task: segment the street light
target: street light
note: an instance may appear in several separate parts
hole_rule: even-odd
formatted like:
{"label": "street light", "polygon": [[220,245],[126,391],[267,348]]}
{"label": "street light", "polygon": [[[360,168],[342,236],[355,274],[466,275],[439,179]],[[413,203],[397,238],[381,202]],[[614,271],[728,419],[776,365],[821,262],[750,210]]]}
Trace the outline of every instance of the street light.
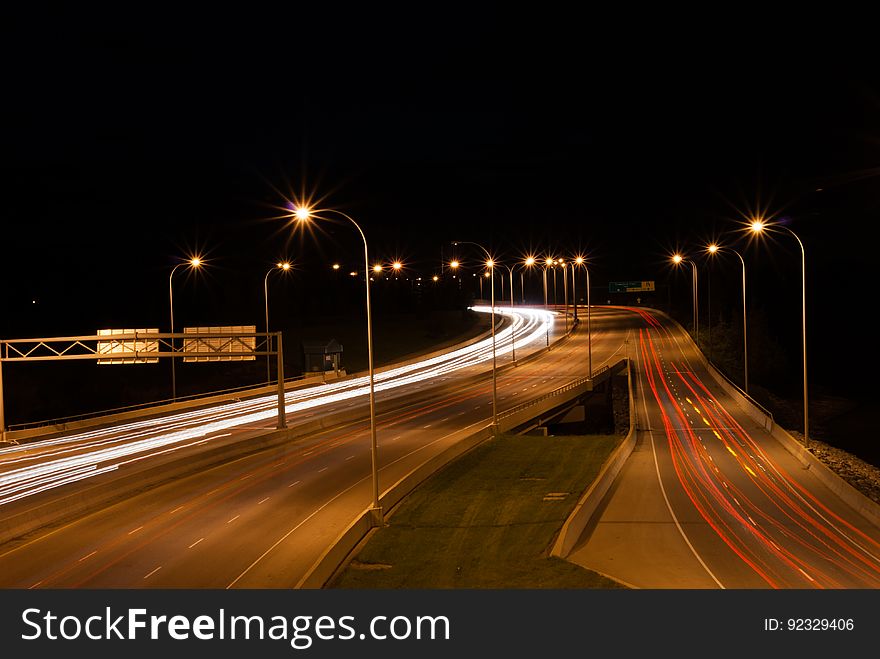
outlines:
{"label": "street light", "polygon": [[543,273],[544,300],[544,308],[548,307],[548,296],[547,273],[547,269],[551,267],[554,263],[553,258],[547,257],[544,264]]}
{"label": "street light", "polygon": [[[511,266],[505,266],[509,272],[510,294],[510,299],[511,309],[514,309],[514,295],[513,272],[515,265]],[[516,364],[515,341],[515,321],[512,325],[511,341],[512,361],[515,366]]]}
{"label": "street light", "polygon": [[713,243],[706,248],[709,254],[713,256],[719,253],[731,253],[736,255],[741,262],[742,271],[742,297],[743,319],[743,334],[744,356],[744,390],[748,395],[749,387],[748,371],[747,326],[746,291],[746,272],[744,260],[742,256],[737,250],[727,247],[721,247]]}
{"label": "street light", "polygon": [[[524,272],[524,268],[521,268],[520,275],[521,273],[521,301],[524,306],[525,303]],[[534,266],[536,262],[535,257],[529,256],[525,259],[524,264],[525,266],[530,268]]]}
{"label": "street light", "polygon": [[699,319],[698,302],[698,273],[696,265],[692,260],[687,259],[676,253],[672,258],[674,264],[679,265],[682,263],[686,263],[690,265],[692,270],[692,288],[693,310],[693,315],[694,337],[699,348],[699,328],[698,323]]}
{"label": "street light", "polygon": [[[265,319],[267,350],[266,360],[267,374],[267,383],[271,382],[270,363],[270,357],[268,353],[269,341],[268,333],[270,332],[269,323],[268,287],[268,278],[271,273],[277,270],[288,272],[291,267],[291,263],[286,261],[277,263],[272,269],[268,270],[264,278]],[[333,268],[339,268],[338,263]]]}
{"label": "street light", "polygon": [[452,245],[470,245],[475,246],[483,251],[486,257],[486,264],[489,270],[486,274],[490,277],[491,301],[491,321],[492,343],[492,381],[493,385],[492,406],[492,430],[493,434],[498,434],[497,411],[497,377],[496,368],[497,364],[496,355],[495,307],[494,290],[494,262],[488,250],[478,243],[467,241],[454,241]]}
{"label": "street light", "polygon": [[566,269],[568,265],[563,258],[557,259],[557,264],[562,268],[562,276],[564,287],[564,309],[565,331],[566,335],[568,332],[568,298],[567,273]]}
{"label": "street light", "polygon": [[[590,273],[584,257],[578,256],[575,260],[576,266],[584,268],[586,273],[586,282],[587,294],[586,298],[587,306],[587,320],[588,342],[588,361],[589,377],[592,378],[592,350],[591,327],[591,311],[590,288]],[[574,268],[573,271],[573,283],[574,281]]]}
{"label": "street light", "polygon": [[[801,250],[802,298],[802,323],[803,375],[804,441],[804,447],[809,449],[808,389],[807,362],[806,306],[806,296],[805,279],[806,275],[805,260],[805,248],[800,238],[788,226],[774,225],[773,228],[782,228],[795,238]],[[752,222],[750,228],[753,233],[760,236],[769,226],[759,217]]]}
{"label": "street light", "polygon": [[[364,250],[366,315],[368,354],[370,428],[371,444],[371,469],[373,498],[372,505],[372,516],[371,523],[375,526],[381,526],[384,522],[383,513],[379,501],[378,464],[375,409],[375,394],[373,348],[370,294],[370,268],[367,240],[363,231],[356,221],[346,213],[335,209],[325,209],[315,210],[300,206],[294,212],[295,219],[301,222],[309,221],[312,217],[320,219],[319,213],[334,213],[351,222],[357,230],[363,242]],[[373,271],[382,272],[382,265],[375,265]]]}
{"label": "street light", "polygon": [[[169,298],[170,314],[171,334],[174,335],[174,316],[172,280],[174,272],[181,266],[186,266],[192,269],[198,269],[202,264],[202,259],[197,256],[193,256],[189,260],[178,263],[173,267],[169,276]],[[176,402],[176,370],[175,366],[176,360],[173,356],[171,359],[172,375],[172,400]],[[171,351],[174,352],[175,344],[175,340],[172,335],[171,342]]]}

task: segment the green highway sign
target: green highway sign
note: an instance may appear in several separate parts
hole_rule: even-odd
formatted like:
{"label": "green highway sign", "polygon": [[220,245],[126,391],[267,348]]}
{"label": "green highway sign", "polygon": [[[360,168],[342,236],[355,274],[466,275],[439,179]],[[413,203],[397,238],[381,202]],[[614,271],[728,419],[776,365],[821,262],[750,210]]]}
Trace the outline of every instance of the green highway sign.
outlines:
{"label": "green highway sign", "polygon": [[651,292],[655,291],[655,281],[628,281],[626,282],[609,282],[609,293],[642,292]]}

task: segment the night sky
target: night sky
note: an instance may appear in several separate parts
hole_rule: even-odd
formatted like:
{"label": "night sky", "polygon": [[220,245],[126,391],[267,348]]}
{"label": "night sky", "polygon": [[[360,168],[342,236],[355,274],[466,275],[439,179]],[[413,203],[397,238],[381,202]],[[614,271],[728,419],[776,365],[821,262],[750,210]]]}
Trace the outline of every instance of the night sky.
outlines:
{"label": "night sky", "polygon": [[[702,240],[736,230],[743,214],[760,207],[798,232],[807,246],[811,337],[818,380],[833,384],[840,354],[823,346],[849,337],[863,305],[875,302],[872,246],[880,203],[880,75],[863,52],[857,15],[836,23],[826,16],[809,27],[790,15],[768,23],[769,16],[718,17],[614,16],[594,10],[579,16],[544,10],[539,15],[447,6],[296,9],[284,16],[255,8],[242,13],[81,13],[5,17],[3,30],[2,175],[2,336],[89,334],[99,327],[167,326],[167,273],[177,260],[193,250],[204,254],[212,267],[198,280],[180,280],[182,322],[261,324],[263,273],[282,256],[298,263],[293,282],[320,294],[330,261],[357,268],[361,247],[350,227],[329,225],[317,237],[294,236],[277,214],[287,195],[303,190],[356,217],[367,234],[375,260],[403,259],[413,277],[438,271],[441,251],[454,239],[481,241],[509,261],[527,252],[589,253],[596,286],[615,280],[653,279],[671,284],[676,299],[688,301],[689,281],[669,273],[668,256],[676,247],[694,255]],[[799,255],[792,240],[781,236],[770,247],[738,243],[749,260],[752,304],[767,309],[782,342],[799,348]],[[736,305],[737,272],[732,261],[713,273],[719,304]]]}

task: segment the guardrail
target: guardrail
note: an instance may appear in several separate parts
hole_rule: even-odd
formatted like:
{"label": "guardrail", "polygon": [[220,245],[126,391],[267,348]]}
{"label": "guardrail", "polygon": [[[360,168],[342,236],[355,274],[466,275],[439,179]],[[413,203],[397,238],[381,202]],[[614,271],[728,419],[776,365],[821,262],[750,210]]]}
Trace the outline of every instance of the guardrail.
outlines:
{"label": "guardrail", "polygon": [[[22,430],[47,426],[51,426],[95,418],[112,414],[138,410],[179,402],[191,401],[209,397],[227,394],[250,391],[264,387],[275,387],[276,383],[264,383],[244,385],[227,389],[216,390],[181,396],[176,399],[162,399],[125,406],[42,420],[12,424],[8,425],[7,430]],[[306,375],[300,375],[284,379],[285,384],[300,381],[307,379]]]}
{"label": "guardrail", "polygon": [[498,414],[498,419],[503,419],[544,401],[577,388],[588,383],[596,384],[597,380],[602,381],[605,379],[604,374],[613,369],[619,369],[626,360],[622,359],[613,366],[605,365],[594,373],[592,377],[582,377],[549,392],[541,396],[503,411]]}
{"label": "guardrail", "polygon": [[772,413],[766,408],[759,403],[745,391],[725,373],[721,369],[718,365],[706,358],[707,364],[714,368],[715,372],[727,382],[731,386],[736,389],[739,394],[748,399],[750,403],[756,407],[770,419],[771,424],[775,425],[775,420]]}

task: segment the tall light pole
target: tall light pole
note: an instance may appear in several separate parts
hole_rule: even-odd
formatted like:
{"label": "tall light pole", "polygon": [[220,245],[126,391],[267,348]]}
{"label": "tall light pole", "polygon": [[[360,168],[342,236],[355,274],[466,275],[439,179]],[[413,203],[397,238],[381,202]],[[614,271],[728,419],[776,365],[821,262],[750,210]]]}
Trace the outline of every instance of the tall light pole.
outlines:
{"label": "tall light pole", "polygon": [[524,273],[526,268],[532,268],[536,263],[536,258],[533,256],[527,256],[521,265],[520,273],[521,277],[521,301],[524,306],[525,304],[525,296],[524,277]]}
{"label": "tall light pole", "polygon": [[[174,272],[181,266],[186,266],[192,269],[196,269],[200,267],[202,263],[201,258],[197,256],[177,264],[173,267],[169,276],[169,298],[170,316],[171,334],[174,334],[175,328],[174,317],[173,294],[172,280]],[[176,402],[176,360],[173,356],[171,359],[172,377],[172,400]],[[175,340],[172,336],[171,340],[171,351],[174,352],[175,344]]]}
{"label": "tall light pole", "polygon": [[[513,274],[514,266],[505,266],[509,272],[510,294],[510,298],[511,310],[514,306],[514,295]],[[512,324],[511,342],[512,360],[513,364],[516,365],[515,340],[515,320]]]}
{"label": "tall light pole", "polygon": [[[376,271],[370,265],[367,240],[363,231],[357,222],[347,214],[335,209],[325,209],[315,210],[304,207],[298,207],[294,212],[293,217],[300,222],[308,221],[314,217],[320,219],[320,213],[333,213],[340,216],[353,224],[363,241],[364,259],[367,339],[368,355],[370,428],[371,446],[372,505],[372,525],[377,526],[384,524],[383,512],[379,502],[378,457],[376,427],[374,369],[372,327],[370,294],[371,270]],[[376,266],[380,271],[382,266]]]}
{"label": "tall light pole", "polygon": [[747,395],[749,391],[748,364],[747,322],[746,295],[746,272],[744,260],[742,256],[737,250],[726,247],[720,247],[714,243],[707,246],[707,251],[712,255],[719,253],[731,253],[736,255],[739,259],[741,263],[743,325],[744,367],[744,389]]}
{"label": "tall light pole", "polygon": [[591,312],[590,289],[590,273],[584,257],[578,256],[575,260],[575,265],[584,267],[586,274],[586,284],[587,294],[586,298],[587,306],[587,320],[588,342],[588,362],[589,376],[592,380],[592,350],[591,327]]}
{"label": "tall light pole", "polygon": [[698,304],[698,289],[697,268],[695,263],[691,259],[687,259],[676,253],[672,258],[674,264],[678,265],[682,263],[686,263],[690,265],[692,270],[692,287],[693,309],[693,315],[694,337],[699,348],[699,330],[698,321],[699,317]]}
{"label": "tall light pole", "polygon": [[[804,447],[809,449],[809,431],[808,398],[807,353],[806,310],[806,285],[805,248],[800,238],[787,226],[777,226],[772,227],[783,229],[795,238],[801,250],[802,300],[802,345],[803,353],[802,357],[803,363],[803,405],[804,427]],[[756,219],[751,223],[750,228],[752,232],[759,235],[767,228],[767,224],[761,219]]]}
{"label": "tall light pole", "polygon": [[543,276],[544,298],[544,304],[545,308],[548,307],[548,293],[547,272],[548,268],[552,267],[554,260],[550,257],[546,258],[543,270]]}
{"label": "tall light pole", "polygon": [[564,285],[564,311],[565,333],[568,334],[568,317],[567,313],[568,309],[568,297],[567,290],[568,292],[566,265],[565,260],[561,258],[556,261],[562,269],[562,277]]}
{"label": "tall light pole", "polygon": [[497,434],[498,430],[497,415],[497,376],[496,369],[497,365],[496,354],[495,309],[494,290],[494,261],[491,255],[487,249],[478,243],[467,241],[454,241],[452,245],[470,245],[475,246],[484,252],[486,259],[486,266],[488,269],[490,277],[491,301],[491,320],[492,342],[492,385],[493,389],[492,402],[492,430],[493,434]]}
{"label": "tall light pole", "polygon": [[[291,267],[290,263],[286,261],[277,263],[272,269],[268,270],[264,278],[264,290],[265,312],[265,324],[267,335],[270,332],[269,321],[268,286],[268,278],[271,273],[277,270],[281,270],[285,272],[289,271]],[[271,382],[270,363],[270,357],[267,353],[266,359],[267,375],[267,382]],[[269,337],[267,336],[267,347],[268,345]],[[334,266],[338,270],[338,264]]]}

